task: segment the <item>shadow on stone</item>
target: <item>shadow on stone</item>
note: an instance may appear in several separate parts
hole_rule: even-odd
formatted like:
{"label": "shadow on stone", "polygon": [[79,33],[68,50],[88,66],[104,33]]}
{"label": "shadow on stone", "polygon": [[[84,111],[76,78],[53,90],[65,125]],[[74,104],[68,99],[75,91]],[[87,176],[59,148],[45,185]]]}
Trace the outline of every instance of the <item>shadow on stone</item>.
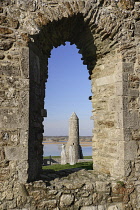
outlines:
{"label": "shadow on stone", "polygon": [[91,170],[93,165],[92,161],[91,164],[86,165],[88,166],[84,166],[80,168],[81,167],[77,168],[79,167],[75,168],[65,169],[57,171],[56,171],[52,169],[43,169],[41,174],[40,177],[43,181],[48,181],[48,182],[53,180],[57,178],[60,178],[58,179],[65,177],[67,177],[71,174],[79,171],[84,169],[87,170]]}
{"label": "shadow on stone", "polygon": [[51,181],[57,178],[61,178],[66,177],[71,174],[76,172],[82,170],[82,168],[73,168],[71,169],[66,169],[58,171],[56,171],[52,169],[43,169],[41,174],[40,177],[43,181]]}

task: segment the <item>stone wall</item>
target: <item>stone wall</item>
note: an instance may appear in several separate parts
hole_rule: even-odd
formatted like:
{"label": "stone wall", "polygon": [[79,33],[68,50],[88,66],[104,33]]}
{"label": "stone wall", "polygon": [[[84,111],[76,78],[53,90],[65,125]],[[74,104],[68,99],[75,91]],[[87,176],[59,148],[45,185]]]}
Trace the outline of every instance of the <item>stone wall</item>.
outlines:
{"label": "stone wall", "polygon": [[94,69],[94,72],[92,76],[92,90],[93,94],[92,102],[93,106],[94,126],[95,126],[94,131],[93,145],[94,167],[95,169],[115,176],[123,176],[125,172],[124,169],[124,164],[123,133],[122,128],[123,130],[123,125],[122,121],[123,115],[123,107],[122,98],[120,95],[120,89],[122,84],[120,84],[120,76],[122,71],[120,55],[115,51],[109,54],[104,58],[100,59],[97,63]]}
{"label": "stone wall", "polygon": [[[49,174],[42,173],[42,178],[46,181],[42,181],[42,180],[24,184],[20,183],[14,187],[13,191],[9,191],[10,185],[6,192],[2,194],[1,199],[2,200],[1,209],[23,209],[58,210],[113,210],[115,209],[120,210],[135,209],[139,209],[136,203],[136,194],[132,183],[124,182],[120,180],[116,180],[111,178],[107,175],[99,174],[95,172],[77,169],[72,169],[70,170],[65,170],[55,173],[49,170]],[[4,199],[8,201],[3,203]]]}
{"label": "stone wall", "polygon": [[[139,103],[140,55],[139,44],[140,40],[139,1],[127,0],[120,0],[116,1],[106,0],[88,0],[84,1],[76,0],[55,1],[39,0],[34,1],[20,0],[2,0],[0,4],[0,74],[0,147],[0,177],[1,209],[25,208],[30,202],[34,210],[37,205],[34,197],[31,203],[31,199],[36,190],[33,186],[37,183],[35,182],[28,184],[26,183],[40,178],[43,151],[42,140],[43,126],[42,124],[43,118],[46,114],[44,108],[45,85],[48,75],[48,71],[47,67],[52,48],[63,44],[67,41],[76,45],[82,55],[83,64],[88,66],[87,67],[92,85],[92,93],[93,115],[95,127],[93,131],[93,154],[94,170],[112,177],[111,180],[117,179],[134,185],[134,193],[129,198],[128,205],[128,209],[140,209],[140,156]],[[82,207],[86,208],[86,203],[78,207],[74,207],[73,202],[76,202],[75,193],[83,189],[77,188],[74,192],[67,188],[64,194],[68,194],[74,199],[71,204],[72,208],[78,209]],[[97,204],[91,203],[92,209],[103,209],[101,200]],[[61,201],[54,205],[63,210],[64,206],[60,206]],[[45,206],[45,208],[51,209],[55,209],[56,207]],[[46,197],[39,197],[42,203]],[[43,187],[38,181],[39,189]],[[104,208],[110,208],[109,204],[103,204],[109,206]],[[122,199],[118,205],[122,205]],[[119,208],[124,210],[124,206]],[[47,190],[42,190],[48,193],[49,194]],[[117,202],[113,200],[110,202]]]}

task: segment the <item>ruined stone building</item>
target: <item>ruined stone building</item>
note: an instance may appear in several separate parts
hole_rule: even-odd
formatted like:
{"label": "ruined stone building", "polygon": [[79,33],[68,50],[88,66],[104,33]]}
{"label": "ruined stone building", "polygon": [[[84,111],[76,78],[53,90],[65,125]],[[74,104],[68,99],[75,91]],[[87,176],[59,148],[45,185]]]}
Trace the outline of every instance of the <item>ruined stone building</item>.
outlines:
{"label": "ruined stone building", "polygon": [[[110,210],[117,209],[136,210],[140,209],[140,113],[139,109],[140,105],[140,26],[140,2],[133,0],[61,0],[57,1],[49,0],[1,0],[0,3],[0,145],[0,209],[57,209]],[[93,159],[93,172],[86,172],[82,170],[73,174],[69,174],[68,178],[56,179],[48,172],[51,181],[46,181],[41,175],[43,148],[42,144],[43,134],[43,127],[42,123],[44,115],[45,82],[47,81],[48,70],[47,67],[52,48],[65,44],[66,41],[76,45],[82,55],[83,64],[87,66],[91,83],[91,87],[92,95],[91,100],[93,107],[92,112],[94,120],[94,125],[93,148],[94,152]]]}

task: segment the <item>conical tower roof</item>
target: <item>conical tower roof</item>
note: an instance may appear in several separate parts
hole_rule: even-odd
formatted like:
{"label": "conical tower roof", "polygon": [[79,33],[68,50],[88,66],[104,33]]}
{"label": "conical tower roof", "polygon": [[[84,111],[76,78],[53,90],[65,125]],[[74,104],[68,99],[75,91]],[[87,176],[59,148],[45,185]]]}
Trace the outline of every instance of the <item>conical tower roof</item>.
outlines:
{"label": "conical tower roof", "polygon": [[71,119],[79,119],[75,112],[73,112],[70,118]]}

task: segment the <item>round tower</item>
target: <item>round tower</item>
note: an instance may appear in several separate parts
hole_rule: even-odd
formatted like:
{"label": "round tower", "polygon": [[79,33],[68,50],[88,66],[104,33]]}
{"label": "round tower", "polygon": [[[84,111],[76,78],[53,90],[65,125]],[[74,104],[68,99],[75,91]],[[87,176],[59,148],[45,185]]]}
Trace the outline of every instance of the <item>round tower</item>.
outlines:
{"label": "round tower", "polygon": [[71,154],[70,153],[70,146],[73,150],[75,159],[75,164],[78,160],[79,159],[83,156],[82,155],[81,148],[79,144],[79,119],[76,114],[77,113],[73,112],[69,120],[69,138],[66,146],[66,150],[67,162],[71,162],[70,161],[69,159]]}
{"label": "round tower", "polygon": [[71,146],[74,142],[75,145],[79,145],[79,119],[76,114],[77,113],[73,112],[69,120],[69,141]]}

